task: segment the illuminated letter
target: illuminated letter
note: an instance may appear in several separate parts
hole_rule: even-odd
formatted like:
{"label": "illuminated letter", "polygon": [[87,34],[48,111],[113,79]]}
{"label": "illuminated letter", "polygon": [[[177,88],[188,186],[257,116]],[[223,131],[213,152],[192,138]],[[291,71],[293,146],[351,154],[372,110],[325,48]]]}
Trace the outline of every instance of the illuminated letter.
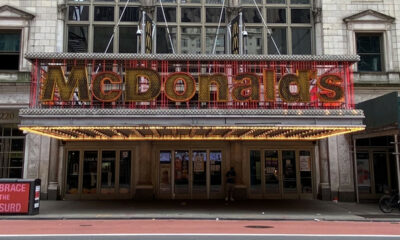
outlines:
{"label": "illuminated letter", "polygon": [[226,75],[222,74],[215,74],[211,75],[200,75],[199,78],[199,101],[202,102],[209,102],[210,100],[210,85],[213,84],[217,85],[217,102],[224,102],[228,101],[228,81]]}
{"label": "illuminated letter", "polygon": [[236,76],[234,80],[235,84],[232,91],[232,98],[237,101],[259,101],[259,80],[257,76],[257,75],[250,73],[243,73],[245,74],[240,74]]}
{"label": "illuminated letter", "polygon": [[[279,82],[279,93],[282,99],[283,100],[290,103],[293,102],[309,102],[310,100],[309,87],[310,85],[309,80],[312,73],[311,71],[305,70],[300,70],[296,75],[294,74],[288,74],[282,77],[280,81]],[[296,85],[297,89],[297,93],[292,93],[290,90],[290,85],[293,85],[292,84]]]}
{"label": "illuminated letter", "polygon": [[73,67],[70,73],[68,81],[65,78],[65,76],[61,66],[49,66],[48,69],[47,76],[45,79],[43,88],[42,101],[53,101],[54,97],[55,85],[57,85],[60,98],[63,101],[71,101],[74,93],[75,89],[78,88],[78,96],[80,101],[90,101],[88,87],[88,79],[86,69],[84,66]]}
{"label": "illuminated letter", "polygon": [[96,75],[93,80],[92,87],[93,96],[100,101],[107,102],[112,102],[117,100],[120,96],[122,92],[120,89],[116,89],[106,90],[104,85],[108,83],[112,85],[115,84],[121,84],[122,82],[120,78],[116,73],[110,72],[103,72]]}
{"label": "illuminated letter", "polygon": [[[184,73],[174,73],[170,75],[169,75],[165,83],[165,91],[166,95],[170,100],[178,102],[182,102],[190,100],[195,94],[196,89],[195,85],[196,87],[195,81],[191,75]],[[179,80],[183,81],[184,89],[182,92],[178,92],[176,89]]]}
{"label": "illuminated letter", "polygon": [[275,100],[275,81],[276,77],[275,75],[275,71],[271,70],[268,70],[264,69],[263,71],[263,75],[264,93],[264,98],[266,102],[274,102]]}
{"label": "illuminated letter", "polygon": [[[161,79],[158,73],[151,69],[127,69],[126,72],[126,101],[135,102],[150,101],[156,98],[160,94],[161,88]],[[146,78],[149,83],[149,88],[144,92],[139,92],[139,81],[138,81],[140,77]]]}
{"label": "illuminated letter", "polygon": [[317,82],[318,86],[321,90],[319,94],[318,93],[318,98],[323,102],[343,102],[344,95],[344,91],[342,86],[343,79],[336,75],[327,74],[329,75],[324,75],[319,78]]}

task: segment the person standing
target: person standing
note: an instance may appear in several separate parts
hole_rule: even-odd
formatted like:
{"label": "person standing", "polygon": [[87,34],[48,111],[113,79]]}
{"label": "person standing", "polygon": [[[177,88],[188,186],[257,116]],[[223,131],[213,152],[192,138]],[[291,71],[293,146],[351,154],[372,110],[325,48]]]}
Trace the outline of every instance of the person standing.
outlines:
{"label": "person standing", "polygon": [[236,173],[234,169],[234,167],[231,167],[229,171],[226,174],[226,178],[225,195],[225,201],[231,200],[229,201],[234,201],[233,194],[234,196],[234,190],[236,177]]}

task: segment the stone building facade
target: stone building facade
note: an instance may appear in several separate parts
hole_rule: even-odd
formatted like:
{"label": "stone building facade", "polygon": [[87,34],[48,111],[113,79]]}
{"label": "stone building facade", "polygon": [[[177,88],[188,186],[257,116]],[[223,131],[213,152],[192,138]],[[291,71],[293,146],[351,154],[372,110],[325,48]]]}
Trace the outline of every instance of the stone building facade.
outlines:
{"label": "stone building facade", "polygon": [[[291,0],[272,1],[271,9],[286,9],[286,17],[290,16],[291,8],[308,9],[311,20],[298,23],[299,27],[311,29],[309,55],[349,55],[360,54],[357,44],[357,39],[371,38],[379,41],[379,52],[365,53],[367,62],[373,58],[380,66],[372,71],[359,71],[357,63],[354,67],[354,80],[355,102],[360,102],[400,89],[400,47],[398,38],[400,31],[398,20],[400,12],[400,2],[393,0]],[[0,0],[0,30],[17,30],[21,37],[18,69],[0,71],[0,113],[13,113],[9,119],[0,120],[0,125],[4,128],[15,128],[19,122],[17,110],[29,107],[31,71],[31,63],[23,57],[27,53],[44,53],[67,52],[70,46],[68,42],[68,26],[79,26],[69,15],[71,6],[92,6],[92,1],[42,0]],[[328,200],[337,198],[344,201],[354,201],[356,189],[352,135],[339,135],[313,142],[315,167],[313,174],[315,187],[313,197]],[[26,133],[17,137],[24,136],[23,178],[42,178],[42,197],[52,199],[64,195],[65,175],[65,143],[56,139],[31,133]],[[254,48],[248,46],[248,52],[262,51],[265,55],[270,53],[268,34],[261,21],[255,20],[246,26],[249,33],[249,42]],[[226,0],[229,10],[226,16],[226,22],[230,21],[234,13],[242,9],[254,9],[253,1]],[[150,164],[140,170],[134,169],[144,175],[137,174],[134,181],[142,188],[135,189],[136,192],[145,191],[152,181]],[[134,0],[130,6],[145,9],[155,19],[160,16],[156,13],[160,7],[160,1],[142,1]],[[175,2],[184,4],[188,3],[190,7],[204,6],[218,7],[218,1],[199,0],[200,1],[164,1],[164,8],[175,8]],[[89,20],[83,24],[90,26],[87,35],[89,41],[86,52],[94,52],[97,44],[94,40],[96,23],[91,20],[94,9],[90,8]],[[179,41],[181,30],[171,30],[186,25],[179,20],[170,24],[171,32],[176,32],[173,36],[179,43],[175,47],[182,50],[184,43]],[[245,156],[240,149],[240,144],[233,143],[230,149],[233,161],[240,165],[239,156]],[[196,28],[216,28],[218,22],[195,24],[188,31],[189,32]],[[256,1],[262,7],[262,13],[267,14],[271,1],[266,0]],[[116,5],[115,12],[125,4],[117,1],[100,2],[100,6]],[[197,47],[203,52],[209,52],[209,47],[202,43],[207,37],[205,31],[201,37],[201,45]],[[288,39],[288,45],[282,48],[288,53],[295,53],[295,44]],[[121,44],[119,34],[110,49],[118,53]],[[153,145],[139,141],[137,148],[151,150]],[[285,22],[271,27],[293,27]],[[143,151],[137,154],[137,158],[145,159],[146,155]],[[247,181],[244,177],[240,183],[246,187]],[[103,22],[108,27],[113,27],[112,23]],[[113,23],[118,23],[118,18],[114,16]],[[261,50],[253,45],[263,46]],[[368,54],[375,54],[370,59]]]}

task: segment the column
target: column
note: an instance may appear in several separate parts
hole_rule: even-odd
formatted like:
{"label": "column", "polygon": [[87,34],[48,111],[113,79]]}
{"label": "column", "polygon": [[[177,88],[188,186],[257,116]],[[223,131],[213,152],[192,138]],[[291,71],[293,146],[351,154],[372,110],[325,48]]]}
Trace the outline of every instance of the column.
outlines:
{"label": "column", "polygon": [[331,200],[331,193],[329,181],[329,171],[328,150],[328,139],[323,139],[319,141],[319,155],[320,167],[319,172],[320,170],[320,182],[318,187],[320,191],[322,201],[323,200]]}

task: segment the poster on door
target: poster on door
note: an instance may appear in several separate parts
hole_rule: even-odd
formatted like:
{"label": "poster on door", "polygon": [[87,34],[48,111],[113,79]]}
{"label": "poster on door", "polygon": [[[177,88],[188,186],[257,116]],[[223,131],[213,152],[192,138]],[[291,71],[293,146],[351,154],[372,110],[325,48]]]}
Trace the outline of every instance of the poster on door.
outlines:
{"label": "poster on door", "polygon": [[369,160],[367,159],[357,159],[357,168],[358,182],[358,186],[363,187],[370,187],[371,185],[370,181],[369,166]]}
{"label": "poster on door", "polygon": [[307,172],[311,171],[311,165],[310,156],[300,156],[300,171],[303,172]]}
{"label": "poster on door", "polygon": [[199,173],[204,172],[204,164],[206,160],[206,158],[205,154],[201,153],[194,153],[194,160],[193,171]]}

